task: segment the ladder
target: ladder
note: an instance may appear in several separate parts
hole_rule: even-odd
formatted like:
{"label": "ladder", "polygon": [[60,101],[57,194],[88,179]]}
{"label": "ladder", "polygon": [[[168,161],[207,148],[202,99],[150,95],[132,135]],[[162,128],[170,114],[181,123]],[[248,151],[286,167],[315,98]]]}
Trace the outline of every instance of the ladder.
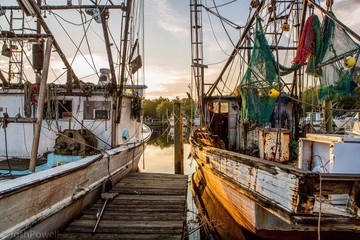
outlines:
{"label": "ladder", "polygon": [[207,68],[207,66],[203,64],[203,41],[202,18],[202,10],[203,4],[202,6],[201,0],[190,0],[190,9],[191,31],[191,51],[192,63],[191,68],[192,66],[192,74],[194,78],[195,87],[197,92],[197,95],[199,110],[203,111],[203,105],[202,98],[204,94],[204,68]]}
{"label": "ladder", "polygon": [[[24,53],[23,49],[24,45],[24,40],[22,39],[14,38],[9,41],[9,46],[11,54],[9,58],[8,79],[9,83],[14,82],[22,84],[23,79],[23,72],[24,66],[23,68]],[[16,36],[19,35],[23,35],[25,30],[24,12],[22,11],[18,12],[14,12],[14,10],[11,10],[10,15],[10,32]]]}

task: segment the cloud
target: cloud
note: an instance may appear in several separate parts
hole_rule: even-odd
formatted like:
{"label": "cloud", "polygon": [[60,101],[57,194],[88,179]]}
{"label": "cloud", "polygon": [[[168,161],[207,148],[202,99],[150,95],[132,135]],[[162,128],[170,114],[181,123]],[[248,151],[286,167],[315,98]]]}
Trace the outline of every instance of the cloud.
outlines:
{"label": "cloud", "polygon": [[360,34],[360,28],[358,18],[360,14],[360,1],[358,0],[339,0],[334,3],[333,7],[333,11],[336,15],[337,18],[341,20],[344,24],[351,28],[357,33]]}
{"label": "cloud", "polygon": [[181,98],[186,97],[186,92],[189,91],[188,86],[190,83],[190,68],[180,70],[167,66],[151,65],[147,65],[146,74],[145,72],[146,78],[146,84],[148,88],[146,91],[146,98],[157,98],[161,96],[166,97],[172,99],[177,96]]}
{"label": "cloud", "polygon": [[155,18],[156,18],[157,24],[163,29],[174,34],[189,35],[189,28],[188,17],[187,15],[185,16],[180,13],[183,12],[178,10],[180,9],[175,9],[174,6],[176,5],[170,5],[169,1],[167,0],[156,0],[158,1],[153,1],[153,3],[150,10],[154,12],[150,15]]}

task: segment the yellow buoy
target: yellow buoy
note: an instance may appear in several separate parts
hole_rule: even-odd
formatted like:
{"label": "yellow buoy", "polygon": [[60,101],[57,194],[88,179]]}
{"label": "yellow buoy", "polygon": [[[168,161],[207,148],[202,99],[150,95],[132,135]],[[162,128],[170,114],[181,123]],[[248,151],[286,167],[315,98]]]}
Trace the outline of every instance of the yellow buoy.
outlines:
{"label": "yellow buoy", "polygon": [[268,96],[272,98],[276,98],[280,96],[280,92],[277,90],[273,88],[268,91]]}
{"label": "yellow buoy", "polygon": [[352,68],[356,63],[356,59],[353,57],[348,57],[345,59],[344,66],[347,68]]}

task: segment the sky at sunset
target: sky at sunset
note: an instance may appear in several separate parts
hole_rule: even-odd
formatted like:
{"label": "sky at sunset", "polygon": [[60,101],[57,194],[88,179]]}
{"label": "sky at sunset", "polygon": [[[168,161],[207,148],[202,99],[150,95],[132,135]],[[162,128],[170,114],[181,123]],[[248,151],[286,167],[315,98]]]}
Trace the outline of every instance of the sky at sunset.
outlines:
{"label": "sky at sunset", "polygon": [[[190,13],[189,0],[145,0],[145,50],[146,67],[145,71],[148,88],[146,94],[147,98],[156,98],[160,96],[172,98],[179,97],[186,97],[186,92],[190,83],[191,76],[190,27]],[[203,12],[204,40],[208,48],[205,56],[204,63],[209,64],[218,62],[222,62],[228,57],[219,48],[215,43],[214,36],[208,23],[210,18],[217,37],[224,51],[228,54],[234,49],[226,38],[221,36],[219,32],[222,28],[216,18],[205,11]],[[358,34],[360,34],[360,26],[359,22],[360,10],[360,0],[334,0],[333,10],[338,18],[351,28]],[[248,16],[249,4],[250,0],[238,0],[220,9],[225,16],[243,27]],[[222,67],[224,63],[216,65],[215,69],[211,68],[207,69],[210,78],[215,78]],[[209,6],[213,6],[213,0],[202,0],[203,4]],[[232,30],[233,41],[236,42],[239,35],[235,30]],[[216,3],[221,4],[233,1],[229,0],[216,1]],[[325,0],[321,0],[323,8]]]}
{"label": "sky at sunset", "polygon": [[[189,90],[191,79],[190,9],[190,0],[144,0],[145,14],[145,52],[144,61],[145,79],[147,87],[146,98],[157,98],[161,96],[172,99],[176,97],[184,98]],[[213,15],[203,10],[204,54],[204,63],[210,67],[204,71],[208,83],[212,82],[218,75],[233,48],[232,44],[223,32],[223,28],[218,19]],[[240,26],[244,26],[248,16],[250,0],[202,0],[203,4],[209,7],[213,7],[214,3],[225,6],[219,7],[219,13]],[[360,0],[334,0],[333,10],[338,18],[360,35]],[[93,48],[93,58],[99,67],[106,65],[106,57],[103,52],[98,52]],[[241,32],[236,29],[227,26],[232,41],[236,43]],[[90,70],[74,61],[74,69],[84,76]],[[65,19],[76,16],[74,23],[80,23],[79,14],[67,15],[61,12],[61,16]],[[75,50],[70,45],[65,48],[66,55],[70,60]],[[65,28],[71,32],[79,31],[74,25],[64,23]],[[52,64],[53,71],[63,71],[63,67],[56,62]],[[111,24],[118,24],[121,16],[112,14],[111,19],[116,18]],[[101,24],[91,26],[94,32],[101,31]],[[54,2],[65,4],[66,0],[48,0],[48,5]],[[8,4],[16,0],[0,0],[0,4]],[[73,4],[84,3],[89,0],[72,0]],[[6,58],[0,55],[0,63],[5,66]],[[60,34],[55,31],[56,38],[65,38],[65,34]],[[120,4],[123,0],[113,0],[114,4]],[[52,18],[48,13],[47,21]],[[323,7],[325,0],[321,0]],[[0,23],[5,19],[0,18]],[[102,0],[101,4],[107,1]]]}

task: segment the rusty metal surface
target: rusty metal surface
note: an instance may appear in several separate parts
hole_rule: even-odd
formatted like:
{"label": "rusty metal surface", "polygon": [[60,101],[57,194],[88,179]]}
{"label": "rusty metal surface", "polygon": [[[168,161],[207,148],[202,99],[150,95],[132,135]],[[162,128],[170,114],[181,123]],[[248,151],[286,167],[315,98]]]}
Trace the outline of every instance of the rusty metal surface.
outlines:
{"label": "rusty metal surface", "polygon": [[260,158],[272,161],[279,162],[288,162],[290,159],[290,130],[283,130],[279,131],[278,129],[271,129],[259,128],[259,142]]}

